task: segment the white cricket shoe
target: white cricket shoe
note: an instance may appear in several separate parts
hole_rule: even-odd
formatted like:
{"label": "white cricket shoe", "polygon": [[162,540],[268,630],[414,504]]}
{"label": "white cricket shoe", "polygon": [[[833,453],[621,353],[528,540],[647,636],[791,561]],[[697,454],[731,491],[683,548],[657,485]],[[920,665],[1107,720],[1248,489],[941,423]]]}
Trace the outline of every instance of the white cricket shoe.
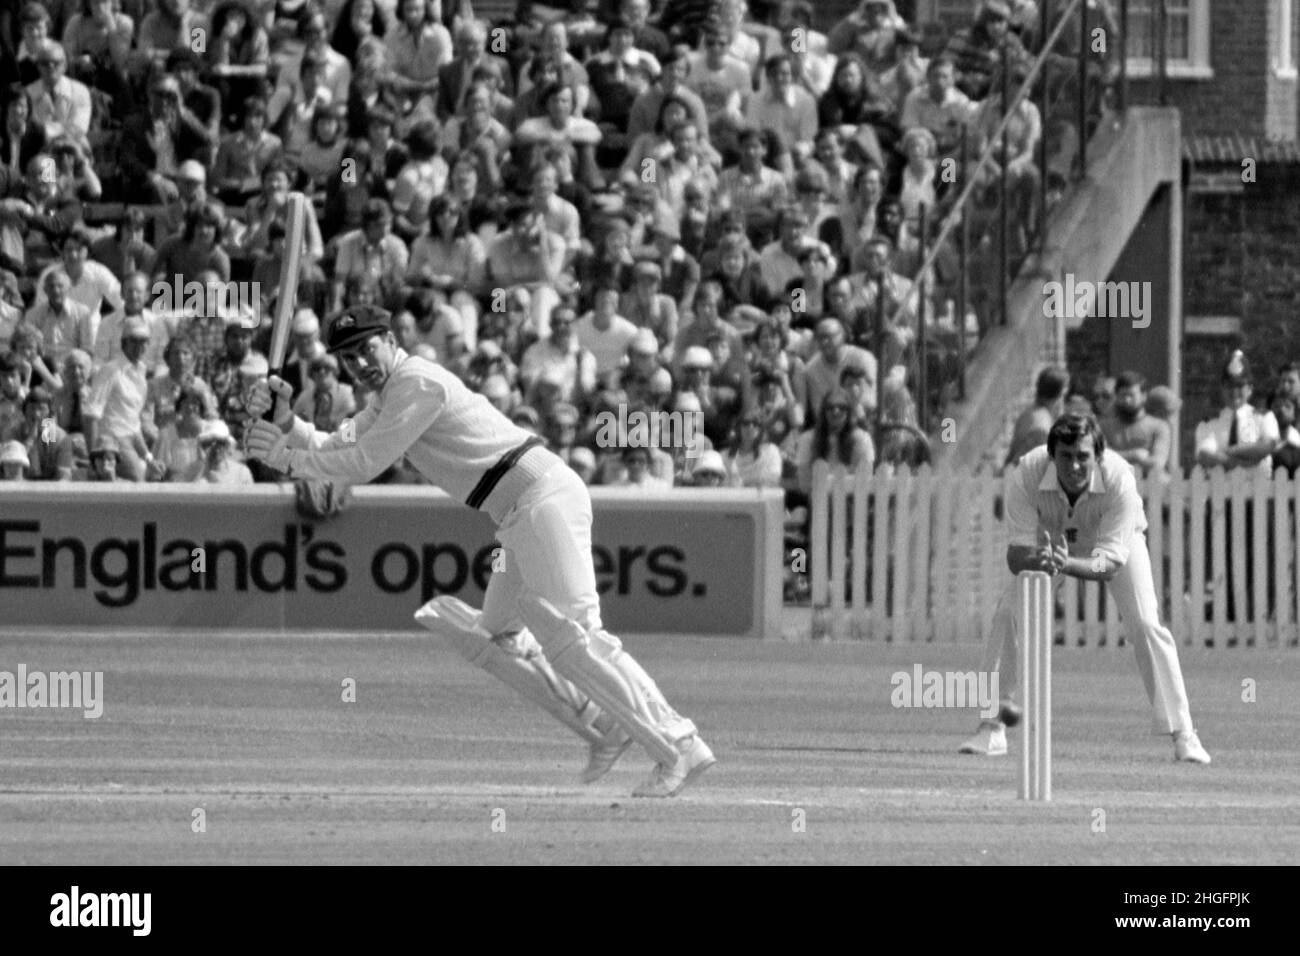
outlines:
{"label": "white cricket shoe", "polygon": [[958,753],[988,756],[1002,756],[1007,754],[1008,749],[1005,726],[999,722],[983,721],[976,734],[961,745]]}
{"label": "white cricket shoe", "polygon": [[1175,732],[1172,736],[1174,740],[1176,761],[1209,765],[1211,761],[1211,757],[1200,742],[1195,730]]}
{"label": "white cricket shoe", "polygon": [[660,798],[675,797],[688,784],[717,762],[711,750],[697,734],[676,743],[681,756],[674,765],[657,764],[650,774],[632,793],[632,797]]}
{"label": "white cricket shoe", "polygon": [[632,738],[621,728],[616,726],[597,742],[590,745],[588,762],[581,775],[582,782],[588,784],[595,783],[610,771],[632,744]]}

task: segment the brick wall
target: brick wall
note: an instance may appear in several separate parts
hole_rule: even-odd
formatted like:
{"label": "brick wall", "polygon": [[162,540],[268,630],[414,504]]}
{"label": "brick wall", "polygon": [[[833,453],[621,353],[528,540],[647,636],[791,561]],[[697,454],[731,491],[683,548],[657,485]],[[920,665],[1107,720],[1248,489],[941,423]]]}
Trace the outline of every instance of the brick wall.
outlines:
{"label": "brick wall", "polygon": [[[1276,23],[1275,0],[1250,0],[1246,2],[1211,2],[1210,63],[1215,75],[1211,80],[1169,78],[1167,89],[1168,103],[1183,110],[1183,135],[1239,133],[1243,135],[1291,139],[1297,136],[1297,81],[1277,79],[1272,72],[1272,36]],[[1129,79],[1134,102],[1154,102],[1155,79]]]}

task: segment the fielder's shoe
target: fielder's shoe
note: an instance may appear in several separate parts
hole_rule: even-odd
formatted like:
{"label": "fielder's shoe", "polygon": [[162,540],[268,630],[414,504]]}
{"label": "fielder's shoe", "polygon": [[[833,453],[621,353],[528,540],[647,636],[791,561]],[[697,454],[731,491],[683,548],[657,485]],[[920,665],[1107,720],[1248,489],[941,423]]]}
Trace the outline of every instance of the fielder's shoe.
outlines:
{"label": "fielder's shoe", "polygon": [[688,784],[717,762],[711,750],[697,734],[676,743],[681,755],[674,765],[657,764],[646,779],[633,792],[633,797],[663,798],[676,796]]}
{"label": "fielder's shoe", "polygon": [[608,773],[632,744],[632,739],[622,728],[616,727],[598,741],[590,745],[588,762],[581,775],[583,783],[590,784],[596,782]]}
{"label": "fielder's shoe", "polygon": [[959,752],[965,754],[971,754],[987,756],[999,756],[1006,755],[1008,751],[1006,734],[1004,724],[986,721],[981,724],[977,733],[960,747]]}
{"label": "fielder's shoe", "polygon": [[1002,724],[1009,728],[1017,726],[1021,721],[1023,713],[1021,708],[1009,699],[1001,701],[998,717]]}
{"label": "fielder's shoe", "polygon": [[1176,761],[1204,764],[1211,764],[1211,757],[1202,745],[1195,730],[1176,732],[1172,735],[1174,739]]}

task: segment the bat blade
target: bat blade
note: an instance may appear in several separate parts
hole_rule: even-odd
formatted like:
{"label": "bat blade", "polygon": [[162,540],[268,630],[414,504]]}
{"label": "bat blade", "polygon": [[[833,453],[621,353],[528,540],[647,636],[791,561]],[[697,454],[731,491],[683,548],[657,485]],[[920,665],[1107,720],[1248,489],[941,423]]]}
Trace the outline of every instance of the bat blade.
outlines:
{"label": "bat blade", "polygon": [[271,374],[277,374],[282,370],[287,350],[292,321],[296,309],[302,247],[307,215],[306,197],[302,193],[292,192],[290,197],[283,256],[273,317],[272,334],[268,357]]}

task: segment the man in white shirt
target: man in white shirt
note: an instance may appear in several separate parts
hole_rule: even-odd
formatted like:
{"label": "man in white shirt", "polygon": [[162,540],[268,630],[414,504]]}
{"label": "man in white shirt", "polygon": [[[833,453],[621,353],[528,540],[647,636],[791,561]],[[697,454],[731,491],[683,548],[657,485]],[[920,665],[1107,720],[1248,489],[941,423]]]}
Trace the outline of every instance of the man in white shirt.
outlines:
{"label": "man in white shirt", "polygon": [[973,124],[979,108],[955,86],[956,67],[951,57],[945,54],[933,58],[927,67],[927,83],[911,91],[906,98],[901,109],[900,127],[904,130],[919,126],[928,129],[936,138],[940,155],[951,155],[959,147],[962,126]]}
{"label": "man in white shirt", "polygon": [[70,282],[67,294],[68,298],[83,305],[95,316],[101,315],[105,301],[113,309],[119,309],[123,303],[121,283],[108,267],[88,258],[92,239],[84,226],[75,226],[64,240],[61,251],[61,262],[50,263],[38,276],[36,305],[48,300],[44,290],[46,277],[56,272],[65,274]]}
{"label": "man in white shirt", "polygon": [[92,353],[99,326],[99,315],[69,296],[71,281],[66,273],[58,271],[47,274],[43,284],[45,302],[35,302],[25,315],[25,321],[37,329],[43,337],[43,355],[52,366],[59,365],[70,350],[77,349]]}
{"label": "man in white shirt", "polygon": [[165,371],[165,353],[170,336],[165,319],[148,307],[149,280],[145,273],[138,271],[129,275],[123,283],[120,306],[101,320],[94,344],[93,354],[96,364],[101,366],[122,356],[121,341],[126,323],[133,318],[140,318],[147,324],[150,334],[142,361],[150,377],[157,371]]}
{"label": "man in white shirt", "polygon": [[[651,678],[603,627],[591,551],[592,512],[588,492],[578,477],[535,436],[512,423],[447,369],[400,350],[383,309],[346,310],[329,326],[328,343],[353,378],[371,390],[371,400],[346,430],[327,436],[293,415],[288,406],[291,394],[278,377],[253,385],[249,398],[248,454],[287,474],[353,484],[369,481],[402,458],[432,483],[492,517],[503,552],[501,568],[490,577],[481,614],[449,595],[433,599],[416,613],[417,621],[450,641],[457,651],[542,707],[589,743],[591,753],[583,779],[590,783],[605,775],[635,740],[656,759],[656,767],[633,795],[671,798],[716,761],[692,722],[674,712]],[[274,405],[274,423],[259,420]]]}
{"label": "man in white shirt", "polygon": [[74,140],[88,155],[90,150],[88,136],[91,120],[92,107],[90,91],[85,85],[66,76],[67,60],[63,45],[48,39],[38,50],[36,60],[40,73],[40,79],[25,88],[32,104],[32,120],[43,126],[48,143],[61,136]]}
{"label": "man in white shirt", "polygon": [[637,325],[617,313],[620,295],[617,284],[610,279],[599,284],[593,296],[593,310],[584,316],[575,324],[574,331],[580,347],[589,351],[595,356],[597,377],[603,379],[620,368],[629,346],[638,331]]}
{"label": "man in white shirt", "polygon": [[88,446],[93,447],[99,436],[109,436],[119,444],[117,471],[119,476],[137,482],[144,481],[147,467],[153,460],[143,436],[142,414],[146,403],[148,386],[144,357],[150,337],[149,327],[142,318],[132,318],[125,323],[122,333],[122,355],[98,370],[91,383],[90,400],[84,411],[85,432]]}
{"label": "man in white shirt", "polygon": [[983,671],[997,675],[1002,705],[997,719],[984,721],[976,735],[960,747],[963,753],[997,756],[1007,754],[1006,727],[1018,724],[1021,710],[1012,702],[1018,683],[1017,650],[1024,637],[1019,609],[1019,573],[1028,571],[1049,573],[1059,585],[1063,575],[1105,583],[1108,599],[1116,601],[1127,639],[1134,647],[1139,671],[1153,710],[1153,732],[1172,736],[1177,760],[1208,765],[1210,758],[1194,731],[1174,637],[1161,623],[1145,534],[1148,525],[1131,466],[1106,446],[1102,430],[1092,415],[1064,415],[1053,424],[1046,445],[1025,453],[1006,487],[1006,517],[1009,535],[1007,562],[1010,572],[998,604],[983,661]]}

